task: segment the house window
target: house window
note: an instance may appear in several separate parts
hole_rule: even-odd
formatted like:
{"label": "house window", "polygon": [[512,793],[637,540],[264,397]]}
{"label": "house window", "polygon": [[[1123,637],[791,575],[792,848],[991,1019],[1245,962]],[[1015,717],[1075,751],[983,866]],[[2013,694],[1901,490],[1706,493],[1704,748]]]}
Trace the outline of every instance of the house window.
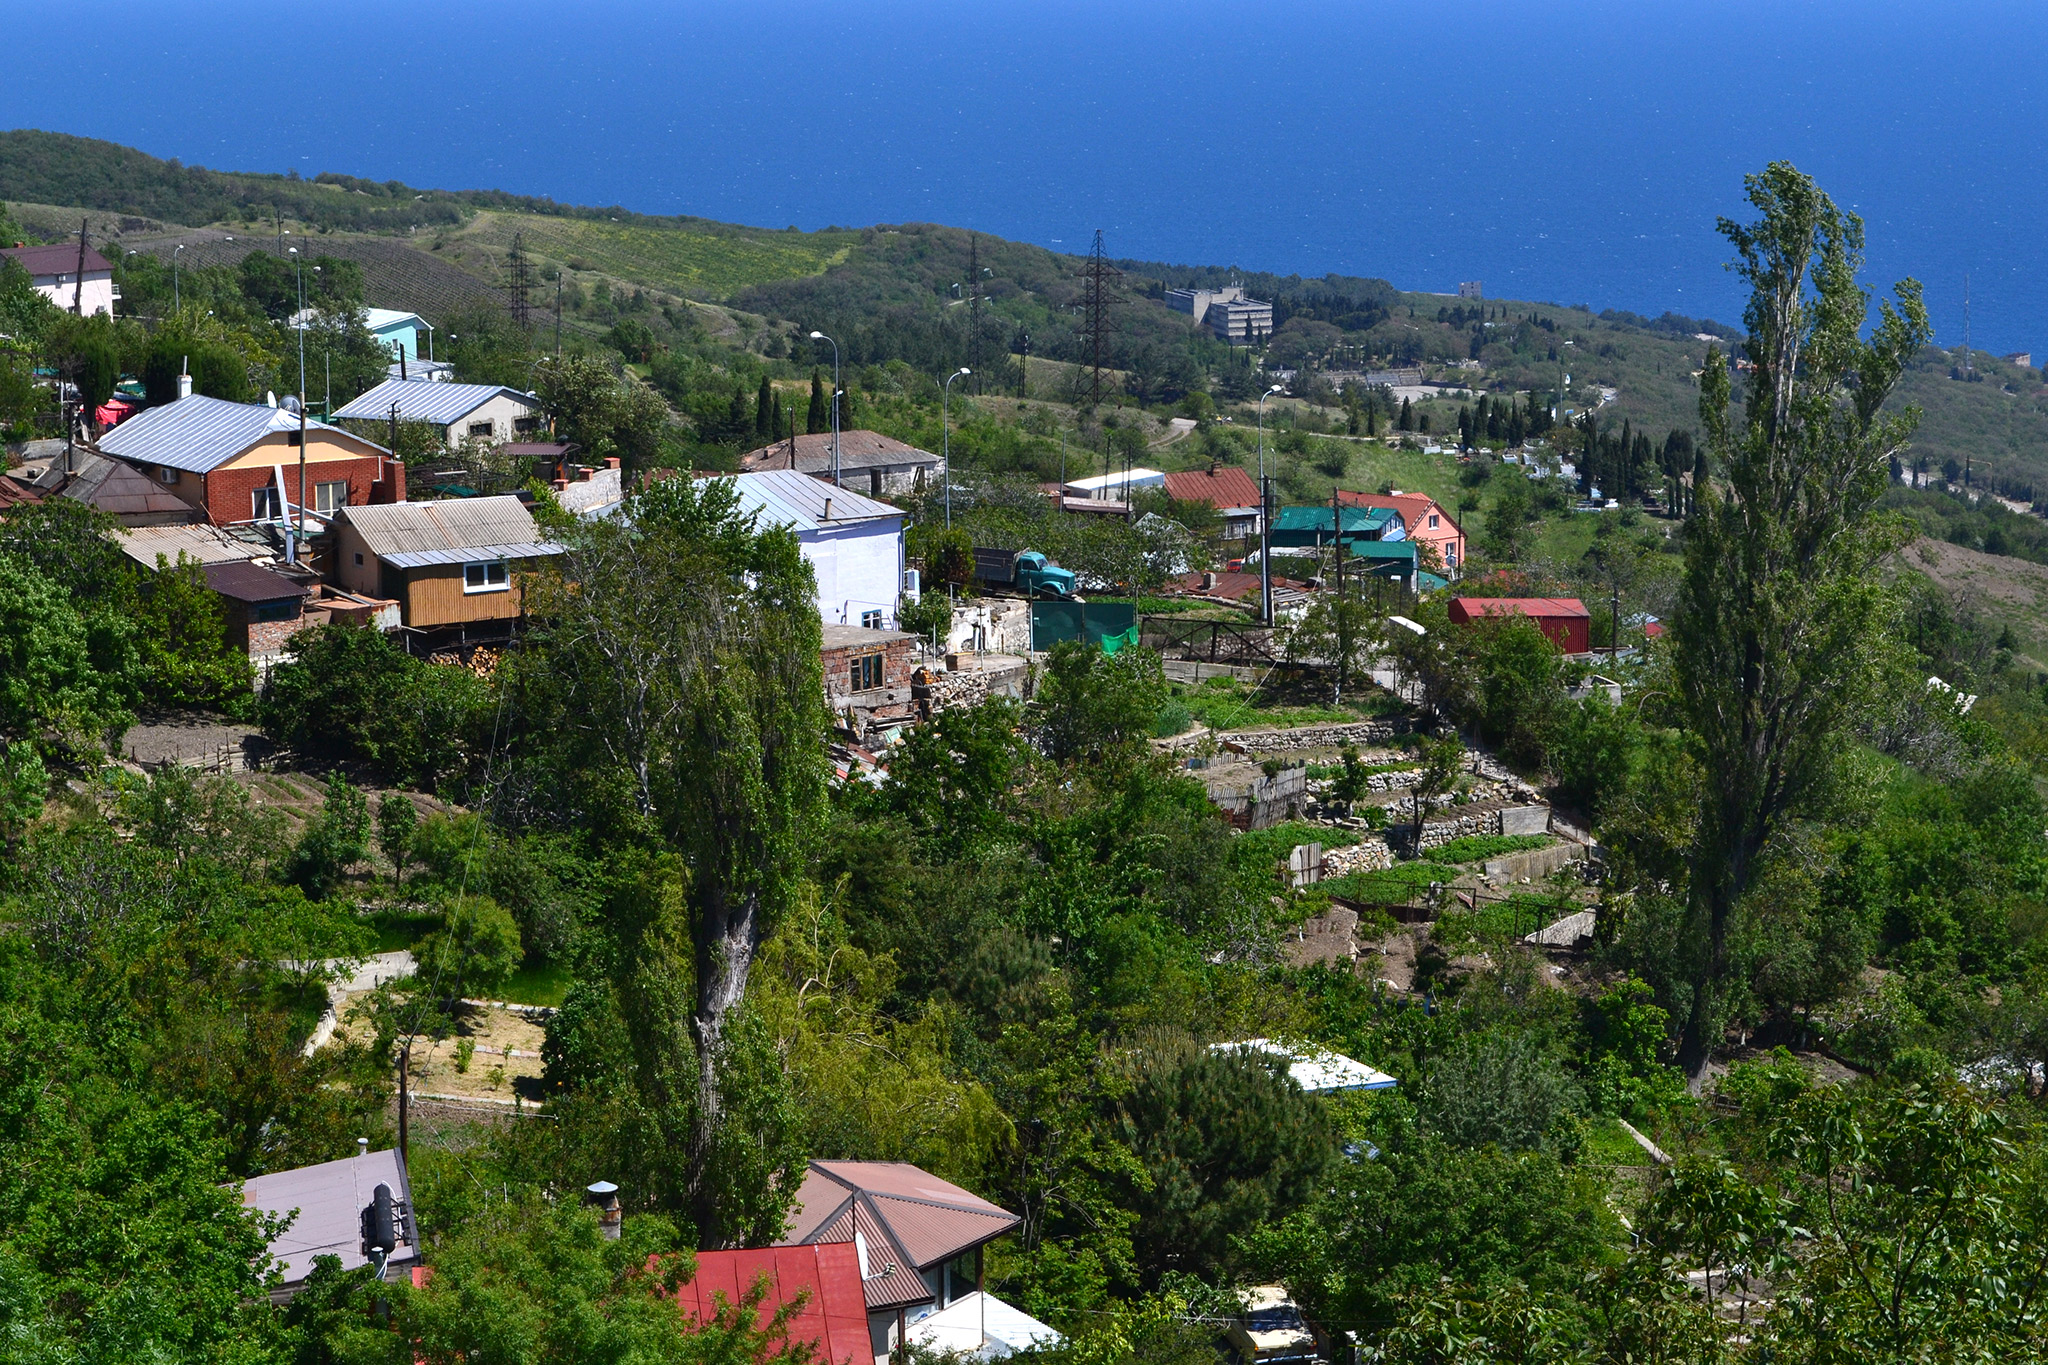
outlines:
{"label": "house window", "polygon": [[874,629],[878,630],[883,628],[884,614],[881,610],[868,610],[861,613],[861,626],[866,629]]}
{"label": "house window", "polygon": [[540,425],[540,419],[536,417],[522,417],[514,420],[513,425],[515,432],[521,434],[529,434],[539,429]]}
{"label": "house window", "polygon": [[158,475],[160,482],[166,485],[176,485],[179,481],[179,470],[166,466],[159,466]]}
{"label": "house window", "polygon": [[978,1290],[980,1286],[979,1249],[963,1253],[948,1263],[946,1267],[945,1302],[950,1304]]}
{"label": "house window", "polygon": [[467,434],[469,438],[489,440],[494,436],[494,424],[489,421],[481,421],[468,424]]}
{"label": "house window", "polygon": [[858,692],[882,686],[883,670],[883,659],[881,653],[872,653],[850,659],[850,690]]}
{"label": "house window", "polygon": [[282,504],[279,490],[273,486],[266,486],[252,491],[252,518],[256,520],[280,520],[283,516]]}
{"label": "house window", "polygon": [[338,509],[348,505],[349,497],[349,486],[346,480],[319,482],[315,487],[315,511],[329,515]]}
{"label": "house window", "polygon": [[1433,513],[1428,516],[1428,526],[1432,529],[1439,527],[1439,518],[1438,514]]}
{"label": "house window", "polygon": [[509,585],[509,574],[507,562],[503,560],[468,562],[464,567],[464,593],[494,592],[506,590]]}
{"label": "house window", "polygon": [[287,432],[287,443],[288,447],[296,447],[301,445],[302,441],[302,433],[297,430],[292,430]]}
{"label": "house window", "polygon": [[251,622],[272,622],[296,619],[300,614],[300,603],[297,598],[254,604],[250,611]]}
{"label": "house window", "polygon": [[360,551],[353,554],[353,564],[357,567],[363,566],[364,562],[364,556]]}

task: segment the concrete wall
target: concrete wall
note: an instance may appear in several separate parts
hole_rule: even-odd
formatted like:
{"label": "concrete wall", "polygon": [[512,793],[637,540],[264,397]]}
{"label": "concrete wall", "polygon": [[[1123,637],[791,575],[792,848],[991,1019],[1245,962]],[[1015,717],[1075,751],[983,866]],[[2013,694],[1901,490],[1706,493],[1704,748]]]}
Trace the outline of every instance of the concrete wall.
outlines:
{"label": "concrete wall", "polygon": [[[529,427],[525,433],[516,425],[523,419],[541,419],[538,405],[500,393],[444,429],[449,448],[458,448],[469,441],[503,442],[531,438],[537,427]],[[489,422],[491,429],[489,433],[472,432],[471,427]]]}
{"label": "concrete wall", "polygon": [[883,629],[895,629],[903,575],[903,534],[900,520],[887,519],[849,524],[843,528],[804,532],[799,536],[802,553],[811,563],[817,580],[818,604],[821,619],[828,624],[863,625],[862,613],[880,610]]}
{"label": "concrete wall", "polygon": [[63,312],[72,312],[75,303],[85,316],[113,312],[114,287],[111,275],[87,271],[81,298],[71,271],[62,275],[63,283],[53,276],[36,276],[33,286]]}

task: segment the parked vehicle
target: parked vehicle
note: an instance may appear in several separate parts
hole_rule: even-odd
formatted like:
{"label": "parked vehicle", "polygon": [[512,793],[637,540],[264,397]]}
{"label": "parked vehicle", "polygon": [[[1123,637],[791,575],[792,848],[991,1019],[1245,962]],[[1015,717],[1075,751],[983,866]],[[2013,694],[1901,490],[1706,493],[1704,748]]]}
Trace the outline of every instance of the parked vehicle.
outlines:
{"label": "parked vehicle", "polygon": [[1006,588],[1025,596],[1072,597],[1077,581],[1072,572],[1051,563],[1045,555],[1033,550],[1014,551],[977,547],[974,551],[976,578],[982,584],[996,588]]}
{"label": "parked vehicle", "polygon": [[1327,1359],[1319,1346],[1316,1334],[1283,1285],[1262,1285],[1245,1292],[1246,1309],[1239,1319],[1229,1326],[1226,1333],[1236,1358],[1246,1365],[1322,1365]]}

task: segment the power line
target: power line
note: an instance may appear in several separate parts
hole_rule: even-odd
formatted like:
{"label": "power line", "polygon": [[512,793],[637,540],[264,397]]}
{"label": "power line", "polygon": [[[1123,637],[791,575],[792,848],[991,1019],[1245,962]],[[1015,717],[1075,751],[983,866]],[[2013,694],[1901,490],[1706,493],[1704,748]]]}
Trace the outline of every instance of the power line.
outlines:
{"label": "power line", "polygon": [[1091,369],[1090,407],[1100,407],[1107,340],[1108,296],[1112,281],[1121,278],[1121,273],[1109,264],[1105,255],[1102,229],[1096,229],[1092,247],[1083,275],[1086,282],[1085,305],[1086,316],[1085,325]]}

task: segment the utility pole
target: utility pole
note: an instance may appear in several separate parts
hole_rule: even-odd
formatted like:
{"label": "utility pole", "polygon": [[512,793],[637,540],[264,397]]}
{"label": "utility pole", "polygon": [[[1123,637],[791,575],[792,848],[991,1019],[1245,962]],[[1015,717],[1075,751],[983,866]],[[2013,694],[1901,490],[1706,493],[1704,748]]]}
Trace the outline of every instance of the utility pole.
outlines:
{"label": "utility pole", "polygon": [[561,269],[556,270],[555,313],[555,356],[558,362],[561,356],[562,336],[562,291],[563,283]]}
{"label": "utility pole", "polygon": [[79,249],[76,274],[74,284],[74,314],[82,318],[82,293],[87,251],[89,218],[82,218],[79,236]]}
{"label": "utility pole", "polygon": [[1020,333],[1020,363],[1018,397],[1021,401],[1028,397],[1028,363],[1030,355],[1031,338],[1028,332]]}
{"label": "utility pole", "polygon": [[[969,300],[970,316],[967,366],[970,370],[978,372],[983,368],[979,357],[981,309],[980,267],[978,261],[978,233],[970,233],[970,291]],[[977,393],[982,392],[978,377],[975,387]]]}
{"label": "utility pole", "polygon": [[409,1152],[409,1061],[411,1038],[407,1037],[401,1042],[399,1064],[398,1144],[401,1164],[407,1163]]}
{"label": "utility pole", "polygon": [[1272,502],[1270,478],[1262,474],[1260,480],[1260,566],[1261,588],[1261,622],[1270,628],[1273,623],[1272,594],[1270,566],[1270,527]]}
{"label": "utility pole", "polygon": [[1341,507],[1338,490],[1333,486],[1332,499],[1334,543],[1335,617],[1334,623],[1338,649],[1338,664],[1335,702],[1341,706],[1344,688],[1348,679],[1348,666],[1350,651],[1350,610],[1345,600],[1344,547],[1341,523]]}
{"label": "utility pole", "polygon": [[523,248],[523,233],[515,233],[507,260],[509,278],[510,310],[512,321],[523,333],[529,329],[529,301],[530,279],[528,263]]}

